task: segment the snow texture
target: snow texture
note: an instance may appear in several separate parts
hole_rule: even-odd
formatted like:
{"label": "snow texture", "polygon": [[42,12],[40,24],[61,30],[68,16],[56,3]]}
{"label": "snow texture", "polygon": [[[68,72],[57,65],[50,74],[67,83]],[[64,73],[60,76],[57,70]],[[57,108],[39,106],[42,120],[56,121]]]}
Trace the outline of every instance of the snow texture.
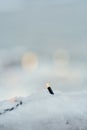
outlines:
{"label": "snow texture", "polygon": [[[51,95],[43,90],[43,92],[31,95],[31,96],[24,98],[19,97],[19,98],[16,97],[14,101],[8,100],[0,102],[0,113],[2,113],[0,116],[0,130],[87,130],[87,92],[83,91],[84,92],[72,93],[68,93],[56,92],[55,95]],[[7,109],[12,109],[10,108],[14,108],[13,110],[5,112],[6,113],[2,112]],[[22,102],[23,104],[19,103]],[[20,104],[17,106],[15,105]]]}

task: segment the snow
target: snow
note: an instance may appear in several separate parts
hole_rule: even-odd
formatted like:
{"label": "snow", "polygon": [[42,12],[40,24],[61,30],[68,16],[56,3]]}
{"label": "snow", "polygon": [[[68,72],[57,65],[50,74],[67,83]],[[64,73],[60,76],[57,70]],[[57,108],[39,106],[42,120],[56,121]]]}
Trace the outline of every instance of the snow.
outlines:
{"label": "snow", "polygon": [[[46,91],[43,90],[42,92],[39,92],[28,97],[15,97],[14,100],[8,100],[0,102],[0,113],[4,111],[6,109],[14,107],[15,108],[11,111],[8,111],[0,115],[0,130],[87,130],[87,93],[86,91],[73,93],[69,93],[55,92],[55,95],[51,95]],[[22,104],[21,104],[20,103],[21,100],[24,103]],[[19,106],[17,108],[16,105],[19,104],[20,104]]]}

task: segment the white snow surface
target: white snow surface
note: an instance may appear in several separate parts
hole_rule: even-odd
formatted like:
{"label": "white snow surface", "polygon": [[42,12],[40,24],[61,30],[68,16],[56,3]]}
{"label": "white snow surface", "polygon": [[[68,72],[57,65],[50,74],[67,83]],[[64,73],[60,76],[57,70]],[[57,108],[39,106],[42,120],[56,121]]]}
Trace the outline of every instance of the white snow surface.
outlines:
{"label": "white snow surface", "polygon": [[[15,97],[16,101],[12,102],[11,102],[8,100],[0,102],[0,113],[1,113],[6,109],[14,107],[15,109],[11,111],[8,111],[0,115],[0,130],[87,130],[87,93],[86,91],[73,93],[69,93],[55,92],[55,95],[51,95],[43,90],[43,91],[39,93],[39,92],[30,96],[25,98],[19,97],[20,98]],[[18,103],[22,100],[23,104],[18,106],[17,108],[15,107],[17,103]]]}

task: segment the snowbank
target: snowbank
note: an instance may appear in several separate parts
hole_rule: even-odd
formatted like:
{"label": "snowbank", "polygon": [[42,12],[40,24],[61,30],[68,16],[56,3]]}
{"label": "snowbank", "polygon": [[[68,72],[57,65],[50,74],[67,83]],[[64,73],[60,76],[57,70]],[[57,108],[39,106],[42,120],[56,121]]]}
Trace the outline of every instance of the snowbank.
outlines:
{"label": "snowbank", "polygon": [[[9,111],[0,115],[0,130],[87,130],[87,92],[71,93],[63,94],[65,93],[58,92],[54,95],[51,95],[47,92],[42,91],[44,92],[40,93],[38,93],[25,98],[14,98],[17,99],[12,102],[10,101],[4,101],[0,103],[0,112],[1,112],[8,108],[14,107],[15,108],[11,111]],[[24,103],[16,107],[16,106],[18,103],[19,105],[21,100]]]}

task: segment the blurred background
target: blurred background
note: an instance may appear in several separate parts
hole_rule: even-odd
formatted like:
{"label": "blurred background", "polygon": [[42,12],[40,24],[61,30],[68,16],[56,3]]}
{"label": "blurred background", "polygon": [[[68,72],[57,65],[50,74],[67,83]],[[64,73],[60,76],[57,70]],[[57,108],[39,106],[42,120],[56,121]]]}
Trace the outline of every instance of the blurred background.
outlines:
{"label": "blurred background", "polygon": [[87,90],[87,1],[85,0],[0,0],[0,100],[16,96],[25,96],[29,95],[33,93],[40,92],[45,86],[47,82],[51,83],[54,90],[66,92]]}

